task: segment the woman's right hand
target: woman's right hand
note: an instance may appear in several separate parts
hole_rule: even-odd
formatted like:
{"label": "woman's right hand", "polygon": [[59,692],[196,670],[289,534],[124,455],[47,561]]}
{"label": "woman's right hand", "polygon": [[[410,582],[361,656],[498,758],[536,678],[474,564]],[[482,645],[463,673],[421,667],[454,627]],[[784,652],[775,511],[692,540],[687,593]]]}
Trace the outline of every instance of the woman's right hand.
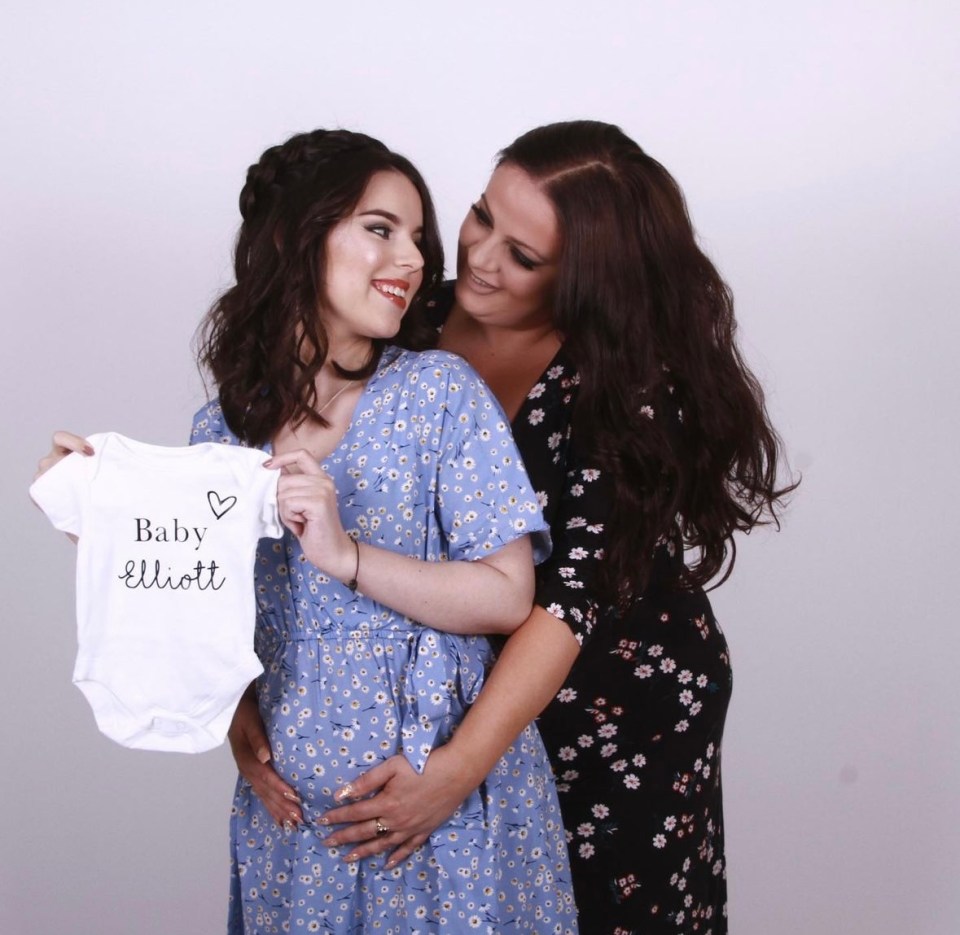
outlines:
{"label": "woman's right hand", "polygon": [[94,449],[86,439],[78,435],[63,431],[57,431],[53,433],[51,450],[39,461],[35,479],[40,477],[61,460],[70,454],[75,452],[89,456],[94,454]]}
{"label": "woman's right hand", "polygon": [[[455,811],[478,784],[465,773],[463,756],[453,752],[449,746],[438,746],[429,754],[423,773],[418,773],[402,754],[397,754],[352,780],[334,794],[335,801],[343,804],[325,813],[320,820],[321,825],[339,824],[343,825],[323,840],[324,845],[330,847],[348,846],[344,860],[351,862],[379,854],[389,854],[384,869],[391,869],[415,851]],[[381,824],[390,830],[380,832]]]}
{"label": "woman's right hand", "polygon": [[272,766],[270,751],[258,705],[252,689],[248,689],[241,698],[234,715],[228,734],[231,748],[239,773],[251,786],[277,824],[289,830],[303,821],[299,798],[294,789],[283,780]]}

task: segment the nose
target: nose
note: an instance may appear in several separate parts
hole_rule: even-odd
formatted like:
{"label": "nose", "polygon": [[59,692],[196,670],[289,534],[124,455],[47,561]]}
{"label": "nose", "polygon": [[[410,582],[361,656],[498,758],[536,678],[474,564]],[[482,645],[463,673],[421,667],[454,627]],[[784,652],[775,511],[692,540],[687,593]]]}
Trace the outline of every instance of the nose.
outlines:
{"label": "nose", "polygon": [[398,248],[397,261],[398,265],[414,272],[421,270],[424,265],[424,260],[423,255],[418,245],[411,238],[403,242]]}
{"label": "nose", "polygon": [[497,247],[494,236],[490,233],[477,238],[468,246],[467,257],[469,265],[478,271],[487,272],[494,272],[496,268],[496,255]]}

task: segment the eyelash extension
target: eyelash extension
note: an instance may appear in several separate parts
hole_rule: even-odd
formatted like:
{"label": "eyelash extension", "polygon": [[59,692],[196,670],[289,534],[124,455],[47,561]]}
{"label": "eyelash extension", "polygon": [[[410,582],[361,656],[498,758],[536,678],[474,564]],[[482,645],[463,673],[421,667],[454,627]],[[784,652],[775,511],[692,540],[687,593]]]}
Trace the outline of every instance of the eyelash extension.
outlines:
{"label": "eyelash extension", "polygon": [[515,247],[511,247],[510,251],[513,258],[520,266],[529,271],[534,270],[539,264],[536,263],[520,251]]}
{"label": "eyelash extension", "polygon": [[[510,253],[515,262],[523,268],[529,271],[536,269],[539,264],[532,260],[515,247],[510,247]],[[486,211],[478,204],[472,204],[471,209],[477,220],[483,226],[492,228],[492,221]]]}
{"label": "eyelash extension", "polygon": [[472,204],[471,209],[480,224],[486,227],[492,227],[492,220],[484,209],[478,204]]}

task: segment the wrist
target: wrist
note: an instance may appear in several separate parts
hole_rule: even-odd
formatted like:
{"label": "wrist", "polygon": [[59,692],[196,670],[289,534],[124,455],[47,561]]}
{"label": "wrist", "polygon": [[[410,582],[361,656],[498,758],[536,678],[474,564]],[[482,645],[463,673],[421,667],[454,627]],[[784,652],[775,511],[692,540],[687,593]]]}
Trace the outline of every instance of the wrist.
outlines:
{"label": "wrist", "polygon": [[335,543],[331,542],[325,543],[325,548],[323,553],[305,550],[305,555],[308,560],[328,576],[346,584],[352,582],[357,566],[358,547],[356,541],[344,531]]}
{"label": "wrist", "polygon": [[342,579],[344,584],[352,591],[357,591],[357,580],[360,575],[360,543],[350,535],[349,539],[353,547],[350,551],[353,561],[353,571]]}
{"label": "wrist", "polygon": [[360,547],[356,539],[346,535],[346,543],[342,555],[342,561],[338,563],[340,566],[339,573],[335,576],[352,591],[356,591],[358,587],[358,579],[360,568]]}
{"label": "wrist", "polygon": [[455,736],[444,745],[436,748],[430,753],[423,772],[434,772],[440,775],[445,787],[458,790],[464,797],[483,782],[489,770],[484,770],[468,750],[458,750]]}

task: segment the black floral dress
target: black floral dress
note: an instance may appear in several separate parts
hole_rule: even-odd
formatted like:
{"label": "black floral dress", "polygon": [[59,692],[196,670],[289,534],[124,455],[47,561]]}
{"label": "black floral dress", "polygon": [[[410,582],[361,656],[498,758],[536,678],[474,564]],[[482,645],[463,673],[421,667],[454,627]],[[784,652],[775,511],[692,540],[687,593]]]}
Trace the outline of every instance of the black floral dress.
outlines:
{"label": "black floral dress", "polygon": [[[657,935],[661,933],[726,934],[726,887],[720,761],[722,732],[732,684],[728,647],[702,590],[680,592],[659,586],[656,577],[647,592],[622,615],[600,605],[591,589],[605,544],[604,523],[614,504],[610,477],[579,455],[570,428],[579,379],[562,348],[528,395],[511,426],[553,535],[553,555],[537,569],[537,603],[568,624],[583,648],[566,682],[538,723],[554,768],[569,845],[581,935]],[[668,395],[656,406],[645,406],[637,418],[681,420],[683,415]],[[684,558],[673,542],[665,541],[656,559],[663,575]],[[448,292],[436,303],[438,319],[444,318],[452,297]]]}

